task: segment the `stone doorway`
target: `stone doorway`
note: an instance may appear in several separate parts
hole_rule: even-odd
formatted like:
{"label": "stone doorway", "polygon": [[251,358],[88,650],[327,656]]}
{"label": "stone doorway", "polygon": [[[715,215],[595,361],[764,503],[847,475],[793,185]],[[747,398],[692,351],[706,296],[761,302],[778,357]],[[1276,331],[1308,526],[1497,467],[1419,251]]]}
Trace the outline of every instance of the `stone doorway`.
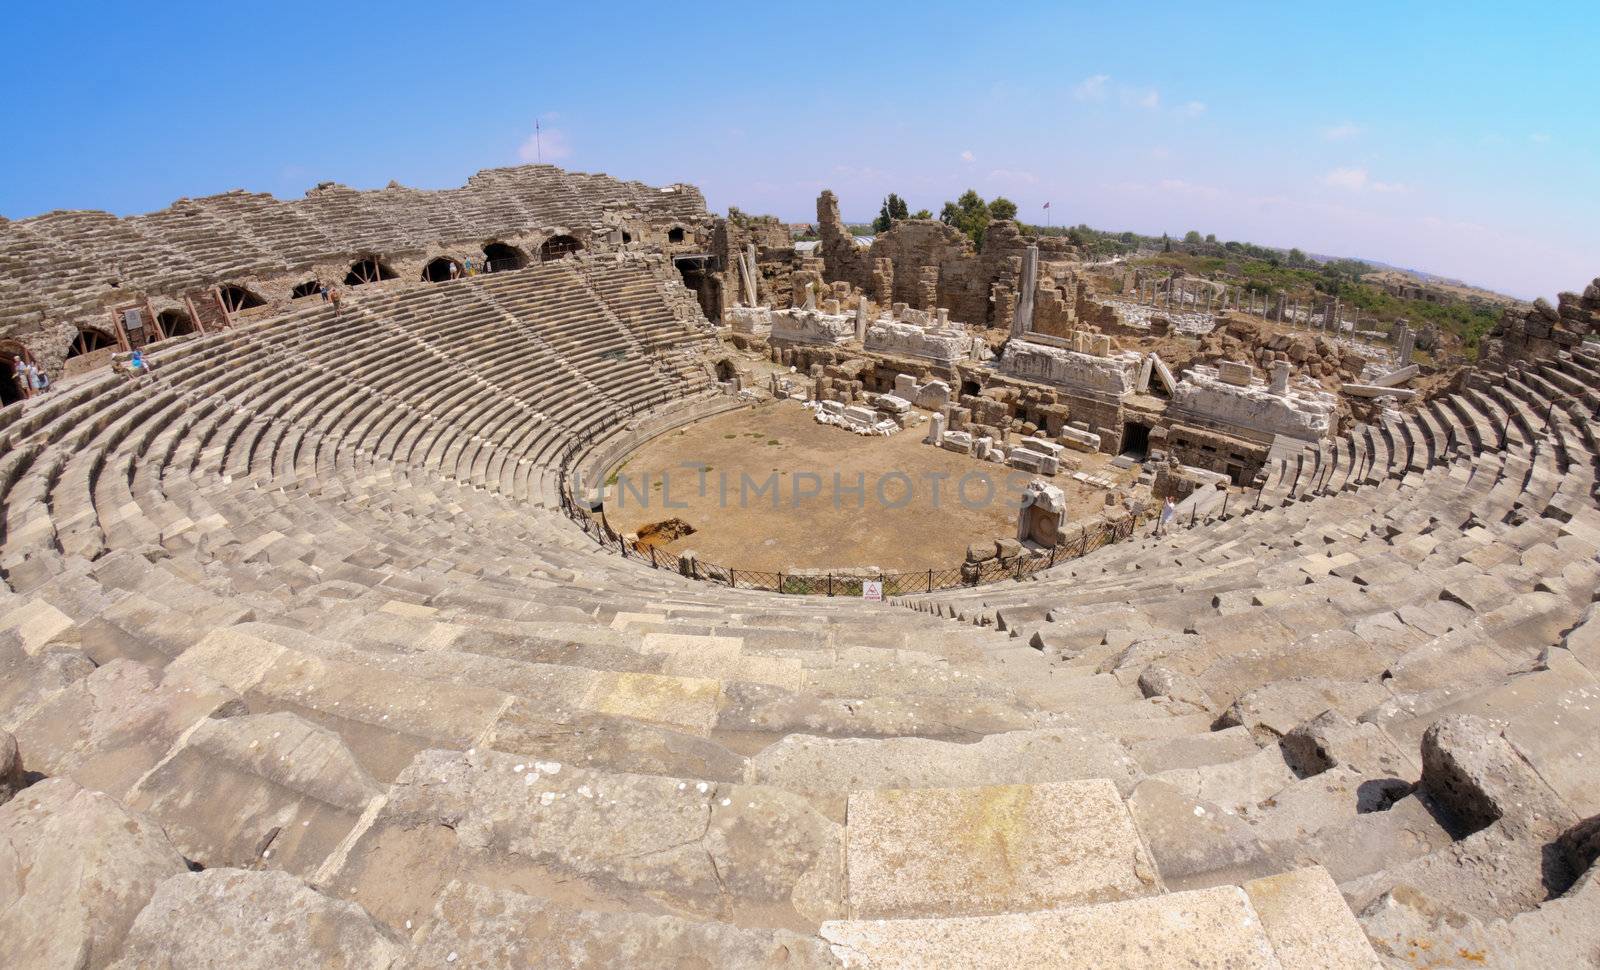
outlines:
{"label": "stone doorway", "polygon": [[258,307],[265,305],[265,300],[253,292],[243,287],[235,285],[224,285],[219,288],[219,293],[224,307],[229,314],[234,314],[242,310]]}
{"label": "stone doorway", "polygon": [[1150,428],[1147,424],[1132,421],[1124,423],[1121,448],[1121,454],[1138,461],[1142,461],[1148,456]]}
{"label": "stone doorway", "polygon": [[581,242],[571,235],[556,235],[544,242],[540,249],[541,262],[557,259],[569,254],[580,251],[584,248]]}
{"label": "stone doorway", "polygon": [[502,242],[491,242],[483,247],[482,251],[485,259],[485,271],[489,273],[520,269],[524,268],[528,261],[526,254],[521,249]]}
{"label": "stone doorway", "polygon": [[344,284],[350,287],[398,278],[395,272],[386,264],[376,257],[367,257],[352,264],[344,280]]}
{"label": "stone doorway", "polygon": [[673,259],[685,286],[696,294],[697,301],[708,320],[715,322],[721,320],[721,300],[720,287],[714,274],[715,256],[700,255],[679,257]]}
{"label": "stone doorway", "polygon": [[426,282],[441,283],[454,279],[464,275],[460,265],[453,259],[446,257],[437,257],[425,265],[421,278]]}
{"label": "stone doorway", "polygon": [[161,312],[157,317],[161,332],[170,338],[193,334],[196,328],[187,313],[174,309],[170,309]]}
{"label": "stone doorway", "polygon": [[0,349],[0,406],[8,405],[24,399],[25,395],[15,375],[15,364],[22,354],[10,349]]}

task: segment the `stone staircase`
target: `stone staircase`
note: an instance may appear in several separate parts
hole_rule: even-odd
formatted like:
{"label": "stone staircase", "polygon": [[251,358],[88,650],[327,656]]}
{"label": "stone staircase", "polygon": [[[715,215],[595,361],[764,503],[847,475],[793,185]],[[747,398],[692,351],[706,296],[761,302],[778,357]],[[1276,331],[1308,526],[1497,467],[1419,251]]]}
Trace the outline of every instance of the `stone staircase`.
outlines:
{"label": "stone staircase", "polygon": [[0,793],[23,786],[0,810],[0,936],[17,966],[153,966],[1306,967],[1575,965],[1595,951],[1594,848],[1597,684],[1594,358],[1577,354],[1381,422],[1276,469],[1261,494],[1192,528],[1109,546],[1029,581],[881,603],[770,596],[693,582],[599,548],[555,507],[560,462],[596,455],[650,421],[721,406],[702,384],[676,383],[645,364],[637,349],[675,333],[643,293],[639,270],[561,263],[350,299],[340,319],[320,305],[157,350],[155,379],[135,384],[107,375],[0,413]]}

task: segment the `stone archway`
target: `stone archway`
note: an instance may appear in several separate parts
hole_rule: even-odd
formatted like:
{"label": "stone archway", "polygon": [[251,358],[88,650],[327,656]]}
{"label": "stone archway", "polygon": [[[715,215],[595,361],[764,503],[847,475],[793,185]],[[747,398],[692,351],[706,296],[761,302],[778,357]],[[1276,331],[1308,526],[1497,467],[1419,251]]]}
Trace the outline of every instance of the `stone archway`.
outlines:
{"label": "stone archway", "polygon": [[67,359],[88,355],[101,350],[118,346],[116,338],[96,328],[85,327],[80,329],[72,342],[66,355]]}
{"label": "stone archway", "polygon": [[490,273],[521,269],[527,265],[528,258],[525,252],[519,248],[503,242],[496,241],[484,245],[482,250],[485,261],[484,266],[486,272]]}
{"label": "stone archway", "polygon": [[224,307],[230,315],[244,310],[265,305],[265,300],[259,295],[244,287],[231,284],[226,284],[218,287],[219,294]]}
{"label": "stone archway", "polygon": [[169,309],[158,313],[157,318],[161,332],[169,338],[183,336],[195,333],[196,329],[192,320],[186,312],[175,309]]}
{"label": "stone archway", "polygon": [[291,300],[314,296],[320,293],[321,285],[318,280],[312,279],[297,285],[291,290]]}
{"label": "stone archway", "polygon": [[397,278],[395,272],[377,256],[370,256],[353,263],[344,279],[344,285],[353,287]]}
{"label": "stone archway", "polygon": [[15,377],[15,366],[18,359],[26,359],[26,352],[20,343],[12,341],[0,342],[0,406],[8,405],[25,399],[26,395],[21,384]]}
{"label": "stone archway", "polygon": [[554,236],[544,242],[540,249],[540,256],[542,262],[561,258],[569,254],[583,250],[583,244],[573,236],[563,234]]}
{"label": "stone archway", "polygon": [[463,268],[455,259],[449,257],[441,256],[435,258],[427,263],[422,271],[421,278],[424,282],[442,283],[465,276]]}

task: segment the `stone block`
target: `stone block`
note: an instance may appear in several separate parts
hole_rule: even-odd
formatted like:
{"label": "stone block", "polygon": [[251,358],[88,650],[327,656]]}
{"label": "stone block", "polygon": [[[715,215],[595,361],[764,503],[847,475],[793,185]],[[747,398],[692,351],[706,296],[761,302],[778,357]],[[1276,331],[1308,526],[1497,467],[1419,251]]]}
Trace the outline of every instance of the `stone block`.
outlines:
{"label": "stone block", "polygon": [[932,914],[981,915],[1137,897],[1159,892],[1159,880],[1126,807],[1109,779],[1048,784],[928,789],[854,791],[849,798],[847,852],[848,909],[853,917],[911,917]]}
{"label": "stone block", "polygon": [[1253,368],[1248,364],[1230,361],[1221,361],[1218,366],[1218,377],[1222,382],[1233,386],[1248,387],[1252,383],[1254,374]]}
{"label": "stone block", "polygon": [[1325,869],[1317,866],[1253,880],[1244,884],[1243,888],[1263,926],[1281,966],[1286,970],[1378,970],[1380,964],[1360,925],[1348,907],[1336,884]]}
{"label": "stone block", "polygon": [[1269,940],[1243,889],[1228,886],[1099,905],[975,918],[834,921],[823,924],[820,933],[846,965],[864,970],[920,970],[932,967],[961,967],[965,970],[1013,970],[1036,967],[1107,968],[1281,970]]}

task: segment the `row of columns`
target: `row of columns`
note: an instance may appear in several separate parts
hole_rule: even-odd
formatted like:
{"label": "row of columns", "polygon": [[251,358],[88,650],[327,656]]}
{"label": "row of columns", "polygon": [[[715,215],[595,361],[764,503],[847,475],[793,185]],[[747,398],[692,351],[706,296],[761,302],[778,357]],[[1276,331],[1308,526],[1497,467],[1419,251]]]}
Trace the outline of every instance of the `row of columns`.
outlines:
{"label": "row of columns", "polygon": [[1140,283],[1134,296],[1137,303],[1161,309],[1189,310],[1211,314],[1230,310],[1281,322],[1288,322],[1312,328],[1339,331],[1344,323],[1354,323],[1344,316],[1340,301],[1336,297],[1324,302],[1320,309],[1309,303],[1303,307],[1299,299],[1290,300],[1284,293],[1272,294],[1259,293],[1243,287],[1224,287],[1220,293],[1209,285],[1191,284],[1183,280],[1172,280],[1164,287],[1158,282]]}

